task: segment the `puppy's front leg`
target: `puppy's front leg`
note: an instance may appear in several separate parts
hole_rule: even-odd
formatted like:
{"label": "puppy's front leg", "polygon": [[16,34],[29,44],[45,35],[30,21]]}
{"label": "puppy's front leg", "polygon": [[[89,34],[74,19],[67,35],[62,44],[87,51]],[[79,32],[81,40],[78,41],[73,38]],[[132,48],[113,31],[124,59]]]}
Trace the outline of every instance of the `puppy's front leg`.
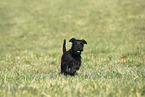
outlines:
{"label": "puppy's front leg", "polygon": [[76,67],[72,67],[70,71],[70,75],[74,76],[74,75],[76,72]]}
{"label": "puppy's front leg", "polygon": [[66,65],[64,73],[65,75],[69,74],[69,69],[68,65]]}

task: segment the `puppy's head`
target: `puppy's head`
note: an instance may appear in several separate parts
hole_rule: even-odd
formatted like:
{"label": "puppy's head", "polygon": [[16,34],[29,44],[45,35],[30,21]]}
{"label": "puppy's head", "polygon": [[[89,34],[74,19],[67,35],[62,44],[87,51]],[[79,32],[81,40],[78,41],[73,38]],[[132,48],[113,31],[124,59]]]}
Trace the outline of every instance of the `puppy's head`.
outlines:
{"label": "puppy's head", "polygon": [[87,43],[84,39],[80,40],[73,38],[72,38],[68,41],[71,42],[72,42],[72,46],[71,49],[73,54],[81,54],[81,53],[83,50],[84,44],[88,44]]}

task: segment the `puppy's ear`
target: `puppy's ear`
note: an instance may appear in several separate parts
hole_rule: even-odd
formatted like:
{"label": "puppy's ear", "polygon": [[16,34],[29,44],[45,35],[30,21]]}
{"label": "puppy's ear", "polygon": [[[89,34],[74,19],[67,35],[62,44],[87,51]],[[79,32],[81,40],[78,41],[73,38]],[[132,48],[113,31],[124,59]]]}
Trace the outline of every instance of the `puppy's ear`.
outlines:
{"label": "puppy's ear", "polygon": [[72,38],[68,41],[71,42],[73,43],[76,39],[74,38]]}
{"label": "puppy's ear", "polygon": [[87,43],[83,38],[82,40],[83,44],[87,44]]}

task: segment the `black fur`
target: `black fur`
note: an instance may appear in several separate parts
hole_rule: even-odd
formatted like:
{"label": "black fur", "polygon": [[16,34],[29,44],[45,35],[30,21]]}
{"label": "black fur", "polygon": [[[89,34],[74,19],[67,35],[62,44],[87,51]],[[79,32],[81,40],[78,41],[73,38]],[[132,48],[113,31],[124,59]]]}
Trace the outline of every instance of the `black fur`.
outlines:
{"label": "black fur", "polygon": [[81,53],[83,50],[84,44],[88,44],[87,43],[84,39],[80,40],[73,38],[68,41],[71,42],[72,42],[72,46],[70,50],[66,51],[66,45],[65,47],[66,43],[66,41],[64,38],[63,49],[63,54],[61,60],[61,73],[65,74],[66,75],[75,75],[76,71],[79,70],[79,69],[81,65]]}

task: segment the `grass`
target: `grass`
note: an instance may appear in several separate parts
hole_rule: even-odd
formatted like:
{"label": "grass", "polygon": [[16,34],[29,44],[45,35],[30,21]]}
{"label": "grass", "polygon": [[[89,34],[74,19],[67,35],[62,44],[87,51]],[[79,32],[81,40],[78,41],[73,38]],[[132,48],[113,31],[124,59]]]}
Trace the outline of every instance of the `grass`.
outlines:
{"label": "grass", "polygon": [[[141,97],[145,96],[145,10],[143,10],[145,5],[144,0],[79,0],[8,0],[10,1],[0,0],[0,71],[0,97],[41,97],[73,97],[71,96],[80,97]],[[67,49],[69,49],[71,45],[68,40],[73,37],[80,39],[85,39],[88,43],[85,47],[82,56],[82,65],[76,76],[73,77],[60,75],[60,60],[62,53],[62,45],[63,39],[67,39]]]}

